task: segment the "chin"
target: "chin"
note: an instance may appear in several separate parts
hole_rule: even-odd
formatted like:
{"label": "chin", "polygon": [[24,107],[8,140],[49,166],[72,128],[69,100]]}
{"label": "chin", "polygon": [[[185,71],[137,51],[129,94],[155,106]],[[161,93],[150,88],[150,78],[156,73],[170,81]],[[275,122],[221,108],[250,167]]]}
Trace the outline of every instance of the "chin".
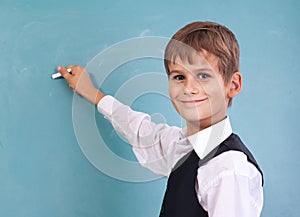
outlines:
{"label": "chin", "polygon": [[194,123],[206,122],[206,121],[211,119],[211,116],[210,115],[206,115],[198,114],[200,115],[194,114],[184,114],[182,115],[181,115],[187,122]]}

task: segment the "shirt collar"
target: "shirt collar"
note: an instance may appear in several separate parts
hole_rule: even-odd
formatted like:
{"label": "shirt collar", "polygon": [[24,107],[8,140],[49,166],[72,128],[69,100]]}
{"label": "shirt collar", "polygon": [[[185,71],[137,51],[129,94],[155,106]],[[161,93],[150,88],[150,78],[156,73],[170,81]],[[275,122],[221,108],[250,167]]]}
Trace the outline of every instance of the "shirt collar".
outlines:
{"label": "shirt collar", "polygon": [[211,151],[220,144],[227,138],[232,134],[232,130],[230,122],[229,117],[226,117],[225,119],[203,130],[202,130],[197,133],[187,137],[188,140],[193,147],[193,148],[200,159],[202,159]]}

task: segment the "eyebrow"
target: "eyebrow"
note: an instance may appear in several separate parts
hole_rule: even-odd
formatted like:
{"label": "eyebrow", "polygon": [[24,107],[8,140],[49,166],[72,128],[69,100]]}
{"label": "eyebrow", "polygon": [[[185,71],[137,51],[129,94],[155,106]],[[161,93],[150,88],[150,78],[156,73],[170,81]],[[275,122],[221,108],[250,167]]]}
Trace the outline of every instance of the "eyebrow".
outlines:
{"label": "eyebrow", "polygon": [[197,74],[201,72],[206,72],[211,71],[209,72],[214,72],[214,69],[212,68],[206,67],[202,67],[204,68],[200,68],[193,70],[195,71],[189,71],[186,69],[185,71],[177,70],[178,69],[170,71],[169,74],[170,75],[174,73],[184,73],[188,72],[190,73]]}
{"label": "eyebrow", "polygon": [[178,70],[173,70],[168,73],[170,75],[174,73],[182,73],[182,71]]}

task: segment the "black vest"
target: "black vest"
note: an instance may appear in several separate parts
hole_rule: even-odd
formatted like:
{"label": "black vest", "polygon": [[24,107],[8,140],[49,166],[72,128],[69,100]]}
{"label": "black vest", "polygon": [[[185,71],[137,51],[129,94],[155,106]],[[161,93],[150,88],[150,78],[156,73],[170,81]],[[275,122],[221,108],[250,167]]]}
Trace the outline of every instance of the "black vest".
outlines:
{"label": "black vest", "polygon": [[254,158],[250,152],[242,142],[238,136],[232,133],[230,136],[212,151],[201,161],[194,150],[188,154],[178,161],[170,175],[168,180],[167,187],[163,201],[160,213],[160,217],[208,217],[208,213],[203,209],[198,200],[195,189],[195,183],[197,176],[197,171],[199,167],[214,157],[215,157],[224,152],[232,150],[239,151],[243,152],[247,156],[247,160],[255,166],[263,176],[263,174]]}

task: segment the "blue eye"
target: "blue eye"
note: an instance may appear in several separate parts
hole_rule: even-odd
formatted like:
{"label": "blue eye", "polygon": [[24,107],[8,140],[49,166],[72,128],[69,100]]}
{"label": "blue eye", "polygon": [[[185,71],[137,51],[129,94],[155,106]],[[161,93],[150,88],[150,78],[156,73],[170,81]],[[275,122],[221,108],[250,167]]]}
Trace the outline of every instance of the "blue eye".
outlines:
{"label": "blue eye", "polygon": [[205,73],[200,73],[199,75],[198,73],[198,78],[202,80],[205,79],[209,78],[211,76]]}

